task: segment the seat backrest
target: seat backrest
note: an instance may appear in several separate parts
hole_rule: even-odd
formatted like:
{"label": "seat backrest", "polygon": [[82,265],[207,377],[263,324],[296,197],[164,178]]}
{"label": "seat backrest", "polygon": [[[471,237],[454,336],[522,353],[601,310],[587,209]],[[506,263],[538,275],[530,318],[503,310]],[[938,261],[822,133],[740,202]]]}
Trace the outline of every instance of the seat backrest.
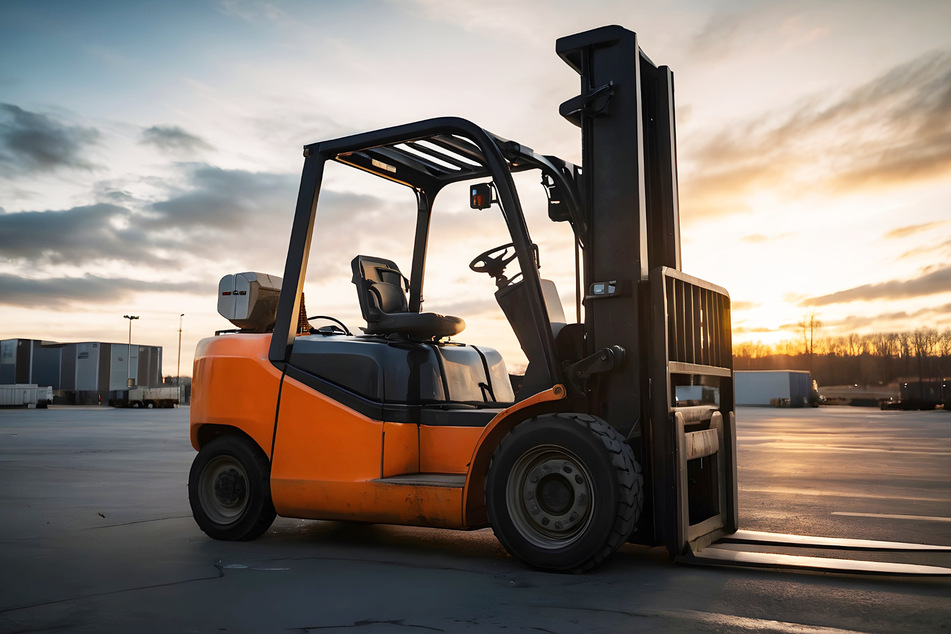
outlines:
{"label": "seat backrest", "polygon": [[[528,361],[523,383],[516,397],[521,400],[551,386],[544,383],[545,366],[542,344],[529,307],[527,291],[524,281],[520,281],[515,284],[499,289],[495,296],[506,317],[510,323]],[[556,340],[560,333],[566,326],[566,319],[558,291],[553,281],[541,278],[541,287],[552,333]]]}
{"label": "seat backrest", "polygon": [[541,285],[548,315],[553,331],[553,335],[557,336],[558,332],[566,323],[565,313],[563,307],[558,291],[554,282],[547,279],[540,279]]}
{"label": "seat backrest", "polygon": [[408,312],[408,304],[406,294],[409,284],[394,262],[378,257],[358,255],[351,262],[353,276],[352,281],[357,286],[359,302],[363,316],[368,323],[377,322],[384,314],[403,313]]}

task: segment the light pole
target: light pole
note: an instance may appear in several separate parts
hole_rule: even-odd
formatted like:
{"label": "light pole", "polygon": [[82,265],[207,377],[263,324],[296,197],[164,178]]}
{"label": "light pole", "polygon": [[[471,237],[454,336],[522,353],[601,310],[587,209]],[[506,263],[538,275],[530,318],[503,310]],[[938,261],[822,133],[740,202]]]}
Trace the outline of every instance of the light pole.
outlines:
{"label": "light pole", "polygon": [[131,374],[131,340],[132,320],[139,319],[140,316],[127,314],[123,317],[129,320],[129,327],[128,350],[127,358],[128,362],[127,381],[127,386],[131,388],[133,384],[133,380]]}
{"label": "light pole", "polygon": [[178,343],[178,359],[177,364],[176,385],[180,385],[180,363],[181,351],[182,329],[182,320],[185,314],[180,314],[179,340]]}

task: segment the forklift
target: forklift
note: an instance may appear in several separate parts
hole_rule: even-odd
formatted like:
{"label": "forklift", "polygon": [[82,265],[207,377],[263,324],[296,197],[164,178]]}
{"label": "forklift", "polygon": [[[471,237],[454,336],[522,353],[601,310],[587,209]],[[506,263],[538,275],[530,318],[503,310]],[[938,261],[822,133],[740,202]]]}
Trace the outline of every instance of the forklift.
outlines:
{"label": "forklift", "polygon": [[[949,550],[935,546],[774,535],[738,530],[736,447],[730,297],[725,289],[681,272],[673,73],[642,53],[635,33],[614,25],[559,38],[555,52],[580,76],[581,94],[560,105],[560,114],[582,131],[582,165],[576,165],[491,133],[464,118],[437,118],[305,145],[303,171],[283,277],[250,272],[224,276],[219,286],[218,311],[237,328],[200,341],[194,363],[190,437],[197,454],[188,478],[189,501],[199,528],[216,540],[252,540],[268,530],[276,516],[410,525],[469,530],[490,526],[508,553],[533,568],[580,573],[595,567],[627,542],[666,548],[672,558],[688,562],[944,575],[951,569],[743,552],[720,547],[722,543],[873,549]],[[303,290],[313,240],[321,236],[318,204],[326,164],[345,165],[411,190],[416,208],[387,216],[383,227],[404,226],[413,238],[408,276],[388,254],[351,253],[349,272],[366,327],[354,334],[339,318],[305,314]],[[501,353],[488,346],[459,342],[465,318],[423,310],[430,232],[437,194],[455,183],[467,183],[470,214],[501,214],[508,240],[473,257],[469,269],[494,281],[494,298],[528,361],[523,374],[510,374]],[[575,249],[576,321],[569,324],[554,282],[541,278],[539,249],[531,237],[513,177],[530,172],[541,180],[550,221],[569,225]],[[372,230],[355,222],[346,231]]]}

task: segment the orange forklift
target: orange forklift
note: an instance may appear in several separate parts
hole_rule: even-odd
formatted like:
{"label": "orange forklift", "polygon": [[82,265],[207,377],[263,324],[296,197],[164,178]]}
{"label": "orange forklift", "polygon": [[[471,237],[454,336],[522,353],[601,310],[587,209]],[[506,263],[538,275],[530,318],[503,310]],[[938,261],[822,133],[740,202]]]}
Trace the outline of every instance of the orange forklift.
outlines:
{"label": "orange forklift", "polygon": [[[582,130],[581,167],[498,136],[461,118],[438,118],[316,143],[304,147],[304,167],[283,278],[254,272],[224,276],[219,286],[218,311],[238,328],[199,342],[194,365],[190,436],[197,454],[189,474],[189,498],[196,522],[211,538],[249,541],[267,531],[276,516],[425,526],[467,530],[489,526],[511,555],[538,569],[584,572],[628,542],[666,547],[672,557],[697,562],[940,574],[946,569],[836,560],[738,552],[717,547],[718,541],[846,548],[929,549],[918,545],[819,539],[738,531],[734,402],[729,295],[724,289],[681,272],[672,72],[643,54],[633,32],[611,25],[557,40],[556,52],[581,77],[581,94],[561,104],[559,113]],[[416,208],[386,216],[383,231],[406,225],[413,241],[409,276],[388,256],[351,252],[349,273],[366,327],[354,334],[339,318],[304,314],[303,291],[313,239],[321,235],[320,189],[327,163],[346,165],[412,190]],[[465,319],[422,310],[430,232],[437,194],[456,182],[469,184],[469,213],[500,213],[508,241],[475,256],[468,268],[493,278],[497,303],[528,361],[523,375],[510,375],[503,357],[492,347],[459,342]],[[543,185],[550,221],[569,225],[575,242],[576,321],[568,324],[555,283],[540,276],[540,253],[529,232],[514,179],[522,172],[534,172]],[[346,231],[382,230],[354,222]]]}

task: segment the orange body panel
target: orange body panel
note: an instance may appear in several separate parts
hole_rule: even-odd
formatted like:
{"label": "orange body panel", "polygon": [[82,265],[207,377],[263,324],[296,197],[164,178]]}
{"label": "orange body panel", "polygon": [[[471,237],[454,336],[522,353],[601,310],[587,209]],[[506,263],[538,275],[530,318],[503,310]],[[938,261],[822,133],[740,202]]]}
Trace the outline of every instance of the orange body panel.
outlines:
{"label": "orange body panel", "polygon": [[403,474],[420,472],[420,449],[419,426],[411,423],[396,423],[386,422],[383,428],[383,456],[382,477],[386,477]]}
{"label": "orange body panel", "polygon": [[442,473],[463,474],[467,473],[469,463],[480,436],[483,431],[482,427],[420,426],[419,435],[420,472],[427,473]]}
{"label": "orange body panel", "polygon": [[271,469],[272,493],[277,507],[283,481],[326,483],[363,481],[381,477],[383,423],[369,419],[291,378],[285,377],[278,416],[278,424]]}
{"label": "orange body panel", "polygon": [[250,436],[266,453],[270,454],[275,413],[277,405],[281,374],[267,359],[271,337],[269,334],[222,335],[202,340],[197,348],[193,370],[193,396],[190,411],[190,435],[192,446],[200,450],[199,428],[208,424],[236,427]]}
{"label": "orange body panel", "polygon": [[[284,379],[271,474],[271,492],[275,508],[280,515],[319,519],[336,519],[462,528],[462,489],[379,482],[381,477],[417,472],[419,459],[416,425],[385,423],[372,420],[289,378]],[[387,458],[383,451],[384,430],[388,431]],[[400,465],[407,470],[393,474]]]}

